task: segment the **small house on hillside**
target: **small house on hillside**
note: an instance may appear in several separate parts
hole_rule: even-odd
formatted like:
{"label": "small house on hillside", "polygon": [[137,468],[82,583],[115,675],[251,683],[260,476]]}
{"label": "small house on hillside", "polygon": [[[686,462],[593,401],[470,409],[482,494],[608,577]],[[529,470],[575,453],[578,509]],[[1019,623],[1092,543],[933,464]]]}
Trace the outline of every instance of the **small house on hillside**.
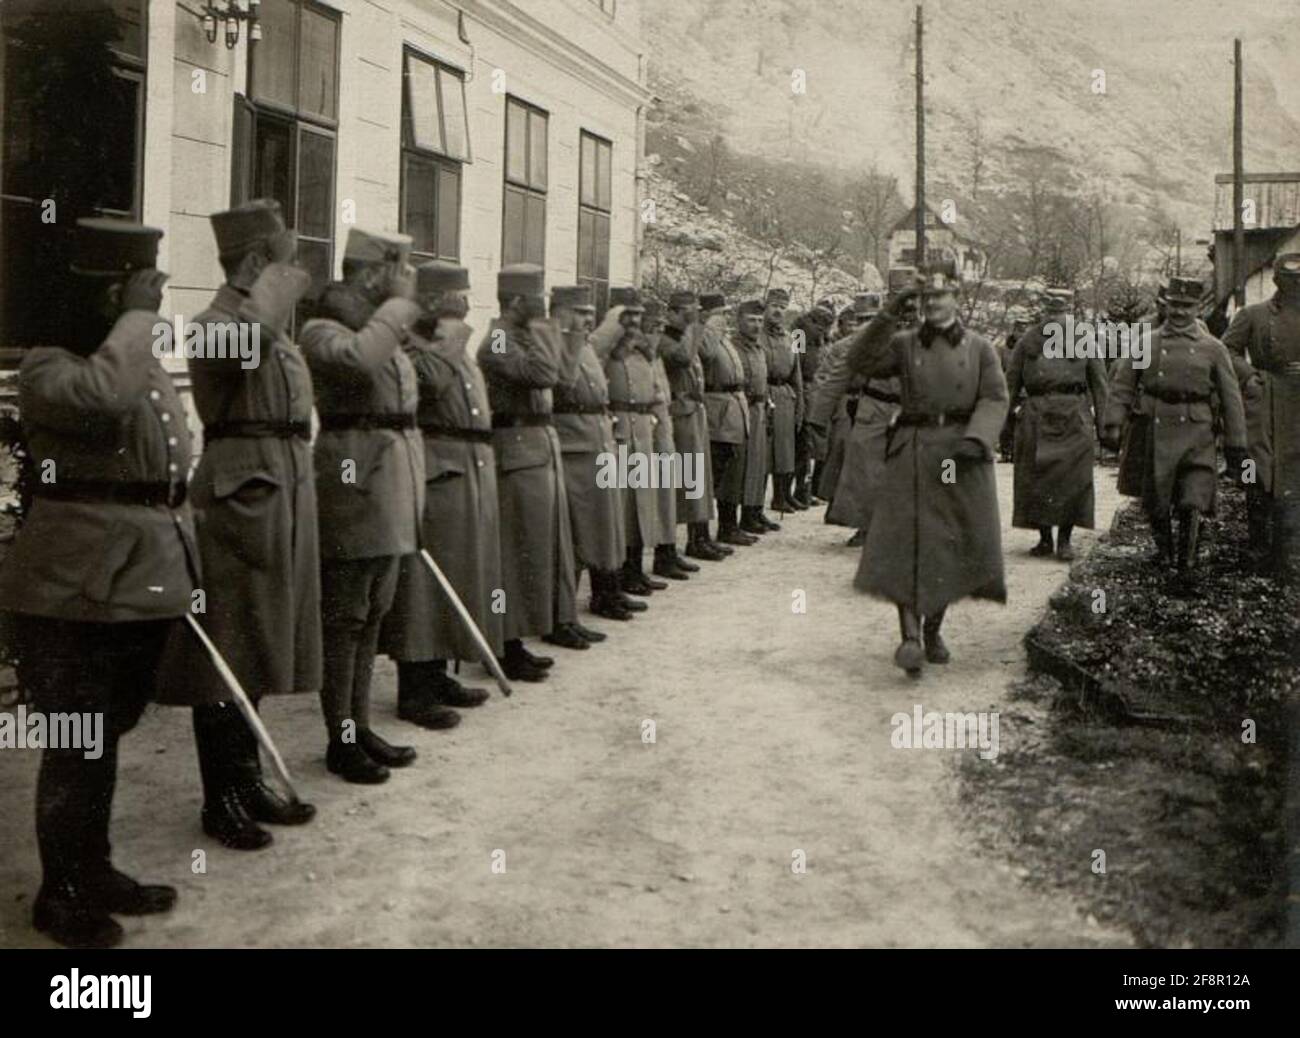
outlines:
{"label": "small house on hillside", "polygon": [[[1273,292],[1272,274],[1274,257],[1281,253],[1300,250],[1300,172],[1248,174],[1244,175],[1244,267],[1247,304],[1270,298]],[[1233,294],[1236,277],[1233,268],[1233,179],[1231,174],[1219,174],[1215,176],[1214,249],[1214,281],[1216,306],[1224,306]]]}
{"label": "small house on hillside", "polygon": [[[941,259],[954,261],[963,279],[980,279],[987,273],[987,254],[976,242],[958,232],[953,224],[946,222],[931,206],[926,206],[926,255],[930,260]],[[888,237],[889,267],[914,266],[916,255],[916,210],[913,206],[892,228]]]}

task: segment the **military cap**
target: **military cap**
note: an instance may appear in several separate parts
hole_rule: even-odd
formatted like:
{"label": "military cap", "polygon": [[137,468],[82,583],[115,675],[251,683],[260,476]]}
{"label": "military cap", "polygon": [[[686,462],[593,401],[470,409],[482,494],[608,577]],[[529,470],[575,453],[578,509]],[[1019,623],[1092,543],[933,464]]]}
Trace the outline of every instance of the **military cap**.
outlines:
{"label": "military cap", "polygon": [[874,315],[882,309],[882,301],[879,293],[867,292],[855,296],[852,308],[854,313],[860,315]]}
{"label": "military cap", "polygon": [[593,309],[590,286],[580,285],[578,286],[556,286],[551,289],[550,304],[552,309],[562,308],[579,309]]}
{"label": "military cap", "polygon": [[742,317],[752,315],[758,315],[763,313],[765,308],[764,304],[761,300],[755,299],[751,299],[741,303],[739,307],[738,314]]}
{"label": "military cap", "polygon": [[681,290],[672,293],[669,299],[669,307],[673,309],[681,309],[699,306],[699,299],[695,292],[687,290]]}
{"label": "military cap", "polygon": [[1283,275],[1300,276],[1300,252],[1278,254],[1275,261],[1275,273]]}
{"label": "military cap", "polygon": [[71,268],[75,273],[98,276],[114,276],[156,267],[159,241],[163,235],[162,230],[131,221],[111,218],[83,218],[77,219]]}
{"label": "military cap", "polygon": [[708,312],[726,307],[726,300],[724,295],[720,293],[706,293],[699,296],[699,304],[701,311]]}
{"label": "military cap", "polygon": [[444,292],[464,291],[470,289],[469,274],[467,268],[442,260],[433,260],[420,265],[416,271],[416,292],[421,296]]}
{"label": "military cap", "polygon": [[1067,288],[1048,288],[1045,292],[1043,302],[1046,309],[1050,311],[1062,311],[1071,309],[1074,302],[1074,292]]}
{"label": "military cap", "polygon": [[344,256],[345,261],[351,261],[375,264],[400,262],[405,264],[409,258],[413,242],[412,238],[407,235],[387,232],[368,231],[353,227],[349,231]]}
{"label": "military cap", "polygon": [[790,297],[787,290],[779,288],[772,288],[767,292],[765,300],[765,306],[776,305],[781,305],[788,306],[790,302]]}
{"label": "military cap", "polygon": [[959,288],[959,282],[947,272],[940,270],[933,270],[926,273],[920,288],[922,295],[935,295],[955,293]]}
{"label": "military cap", "polygon": [[211,214],[210,218],[219,254],[224,256],[238,253],[256,243],[274,238],[284,233],[286,229],[279,202],[272,199],[255,199],[226,211]]}
{"label": "military cap", "polygon": [[518,297],[541,297],[544,293],[544,269],[534,264],[521,263],[505,266],[499,271],[497,279],[497,296],[511,299]]}
{"label": "military cap", "polygon": [[644,312],[646,308],[639,290],[633,287],[623,287],[610,289],[609,306],[622,306],[625,310],[633,312]]}
{"label": "military cap", "polygon": [[1174,302],[1198,302],[1202,299],[1203,289],[1201,281],[1193,278],[1171,277],[1168,283],[1166,294],[1167,301]]}

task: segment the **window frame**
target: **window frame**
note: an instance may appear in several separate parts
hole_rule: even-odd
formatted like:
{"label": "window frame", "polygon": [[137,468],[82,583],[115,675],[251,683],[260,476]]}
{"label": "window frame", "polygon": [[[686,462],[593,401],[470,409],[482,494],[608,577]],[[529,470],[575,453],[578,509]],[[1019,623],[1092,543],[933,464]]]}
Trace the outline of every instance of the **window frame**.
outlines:
{"label": "window frame", "polygon": [[[533,261],[527,259],[527,215],[530,199],[541,203],[541,230],[540,255],[535,261],[544,268],[546,261],[546,234],[550,155],[549,138],[549,112],[515,95],[507,94],[505,98],[503,141],[502,247],[502,264]],[[507,259],[508,228],[506,218],[507,202],[512,193],[521,199],[524,223],[523,232],[524,259]],[[509,163],[511,142],[510,127],[510,105],[518,106],[525,113],[523,150],[524,158],[524,176],[522,180],[511,176]],[[539,187],[531,175],[533,154],[532,135],[534,117],[539,117],[546,131],[546,165],[545,178]]]}
{"label": "window frame", "polygon": [[[613,185],[613,141],[580,127],[578,157],[578,215],[575,278],[579,285],[588,284],[592,287],[593,300],[599,318],[604,314],[607,304],[610,281],[609,258],[612,235]],[[595,254],[592,259],[593,273],[584,275],[581,271],[583,254],[582,227],[584,215],[592,218],[598,227],[601,220],[605,220],[605,268],[602,274],[594,268],[598,266],[596,259],[602,252],[592,239]],[[595,185],[592,195],[593,202],[585,202],[585,177],[584,148],[589,141],[596,150],[593,166]],[[606,154],[609,166],[607,207],[601,208],[600,190],[601,178],[600,168],[602,151]]]}
{"label": "window frame", "polygon": [[[422,261],[441,259],[459,263],[462,244],[461,231],[465,183],[464,166],[472,162],[472,142],[470,138],[464,70],[432,56],[409,44],[404,44],[402,58],[402,105],[399,147],[399,231],[409,234],[409,195],[408,160],[433,167],[435,175],[432,204],[434,252],[413,248],[412,259]],[[419,144],[414,131],[414,115],[410,101],[411,82],[408,72],[409,61],[420,61],[434,68],[437,97],[440,141],[445,145],[447,138],[446,94],[443,90],[443,74],[449,75],[460,81],[459,102],[464,121],[465,141],[465,158],[458,158]],[[452,225],[454,229],[454,252],[444,252],[441,247],[445,228],[443,222],[441,186],[443,176],[455,176],[457,183],[456,208]]]}

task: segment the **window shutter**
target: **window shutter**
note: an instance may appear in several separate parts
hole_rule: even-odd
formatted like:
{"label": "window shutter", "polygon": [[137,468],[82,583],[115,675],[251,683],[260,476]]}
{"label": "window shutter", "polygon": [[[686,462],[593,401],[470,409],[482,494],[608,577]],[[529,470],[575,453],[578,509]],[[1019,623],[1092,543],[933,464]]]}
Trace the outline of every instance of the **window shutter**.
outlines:
{"label": "window shutter", "polygon": [[232,126],[231,203],[232,208],[249,200],[252,194],[254,149],[253,145],[255,114],[253,106],[243,95],[235,93]]}

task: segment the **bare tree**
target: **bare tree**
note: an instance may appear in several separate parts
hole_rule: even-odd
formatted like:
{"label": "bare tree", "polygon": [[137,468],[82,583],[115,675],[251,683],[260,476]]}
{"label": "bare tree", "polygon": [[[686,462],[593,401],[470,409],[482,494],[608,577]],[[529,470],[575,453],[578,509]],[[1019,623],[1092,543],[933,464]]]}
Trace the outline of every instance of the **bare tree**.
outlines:
{"label": "bare tree", "polygon": [[861,240],[863,254],[878,270],[882,270],[882,250],[890,229],[903,210],[896,176],[882,173],[874,165],[852,185],[850,194],[851,208]]}

